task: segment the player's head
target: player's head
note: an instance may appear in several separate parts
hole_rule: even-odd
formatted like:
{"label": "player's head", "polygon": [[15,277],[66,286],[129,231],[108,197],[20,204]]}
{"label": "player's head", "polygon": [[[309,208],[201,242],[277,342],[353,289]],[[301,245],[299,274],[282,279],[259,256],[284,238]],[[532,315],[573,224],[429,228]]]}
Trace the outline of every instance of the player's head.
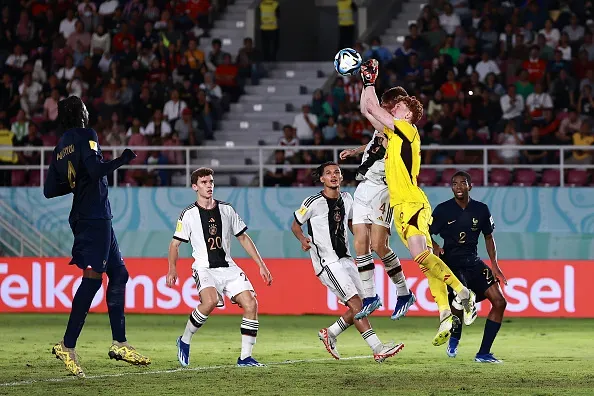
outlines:
{"label": "player's head", "polygon": [[423,105],[413,96],[409,96],[404,88],[400,87],[395,87],[384,92],[381,99],[382,107],[389,112],[396,118],[405,120],[413,124],[417,123],[421,118],[423,114]]}
{"label": "player's head", "polygon": [[466,172],[462,171],[457,171],[452,177],[451,181],[451,185],[454,196],[457,200],[465,200],[467,199],[472,188],[472,183],[470,174]]}
{"label": "player's head", "polygon": [[191,177],[191,182],[192,188],[198,195],[198,196],[203,198],[208,199],[212,198],[214,189],[214,172],[211,168],[202,167],[192,172]]}
{"label": "player's head", "polygon": [[85,105],[79,97],[75,96],[71,96],[58,102],[58,117],[60,124],[64,130],[75,128],[86,128],[89,122],[89,114]]}
{"label": "player's head", "polygon": [[343,176],[340,168],[337,163],[330,161],[321,165],[316,169],[315,173],[319,179],[323,184],[325,188],[334,189],[338,189],[343,179]]}

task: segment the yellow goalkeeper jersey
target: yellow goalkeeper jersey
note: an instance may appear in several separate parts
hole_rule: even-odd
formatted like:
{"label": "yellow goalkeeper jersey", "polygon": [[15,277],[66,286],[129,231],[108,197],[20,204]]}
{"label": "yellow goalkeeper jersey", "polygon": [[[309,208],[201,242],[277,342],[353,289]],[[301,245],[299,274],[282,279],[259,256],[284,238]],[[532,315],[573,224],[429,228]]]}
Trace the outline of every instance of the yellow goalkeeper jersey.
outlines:
{"label": "yellow goalkeeper jersey", "polygon": [[393,206],[404,203],[425,203],[429,204],[427,197],[417,184],[417,178],[420,172],[421,156],[421,146],[420,137],[417,128],[413,125],[406,121],[394,119],[394,129],[384,127],[384,132],[387,137],[388,141],[385,160],[385,173],[390,195],[390,206]]}

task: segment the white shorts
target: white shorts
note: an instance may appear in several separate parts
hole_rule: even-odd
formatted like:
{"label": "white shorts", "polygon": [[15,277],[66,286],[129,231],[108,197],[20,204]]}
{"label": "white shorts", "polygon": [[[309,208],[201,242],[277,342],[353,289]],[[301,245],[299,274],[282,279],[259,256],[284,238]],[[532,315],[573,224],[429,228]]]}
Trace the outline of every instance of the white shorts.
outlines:
{"label": "white shorts", "polygon": [[374,224],[382,226],[390,230],[393,222],[393,211],[390,207],[390,197],[387,185],[378,184],[365,180],[358,185],[354,195],[353,218],[353,224]]}
{"label": "white shorts", "polygon": [[351,258],[342,258],[338,261],[325,265],[322,272],[318,276],[321,282],[333,292],[342,303],[345,303],[355,295],[364,296],[363,286],[355,263]]}
{"label": "white shorts", "polygon": [[231,267],[213,268],[203,268],[193,269],[193,276],[199,293],[204,289],[210,287],[214,287],[217,291],[219,298],[218,308],[224,306],[224,301],[223,296],[227,296],[232,303],[236,304],[234,297],[244,291],[248,290],[255,294],[252,284],[239,266],[232,266]]}

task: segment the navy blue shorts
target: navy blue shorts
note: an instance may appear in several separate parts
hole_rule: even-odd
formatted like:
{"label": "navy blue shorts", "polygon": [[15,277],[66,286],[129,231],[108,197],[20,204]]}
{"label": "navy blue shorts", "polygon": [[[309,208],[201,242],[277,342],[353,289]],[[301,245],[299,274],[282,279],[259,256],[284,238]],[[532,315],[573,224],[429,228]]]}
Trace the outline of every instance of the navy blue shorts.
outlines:
{"label": "navy blue shorts", "polygon": [[72,250],[72,260],[69,262],[84,270],[89,268],[99,273],[107,272],[116,267],[125,265],[124,263],[112,225],[111,220],[97,219],[99,220],[79,220],[70,225],[74,235],[74,242]]}
{"label": "navy blue shorts", "polygon": [[[490,267],[485,264],[480,258],[476,258],[467,267],[455,268],[450,267],[455,276],[459,279],[461,283],[476,294],[476,301],[478,302],[486,299],[485,293],[496,281]],[[450,304],[454,297],[454,294],[452,289],[448,287]]]}

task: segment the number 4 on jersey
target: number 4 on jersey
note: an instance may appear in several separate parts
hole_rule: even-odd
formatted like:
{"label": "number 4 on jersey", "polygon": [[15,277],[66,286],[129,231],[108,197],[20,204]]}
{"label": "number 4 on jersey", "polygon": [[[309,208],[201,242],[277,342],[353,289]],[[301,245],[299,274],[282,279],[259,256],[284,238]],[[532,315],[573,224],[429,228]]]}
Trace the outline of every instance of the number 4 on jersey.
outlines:
{"label": "number 4 on jersey", "polygon": [[73,165],[71,161],[68,161],[67,165],[68,167],[67,171],[67,175],[70,187],[72,189],[76,188],[75,187],[76,172]]}

